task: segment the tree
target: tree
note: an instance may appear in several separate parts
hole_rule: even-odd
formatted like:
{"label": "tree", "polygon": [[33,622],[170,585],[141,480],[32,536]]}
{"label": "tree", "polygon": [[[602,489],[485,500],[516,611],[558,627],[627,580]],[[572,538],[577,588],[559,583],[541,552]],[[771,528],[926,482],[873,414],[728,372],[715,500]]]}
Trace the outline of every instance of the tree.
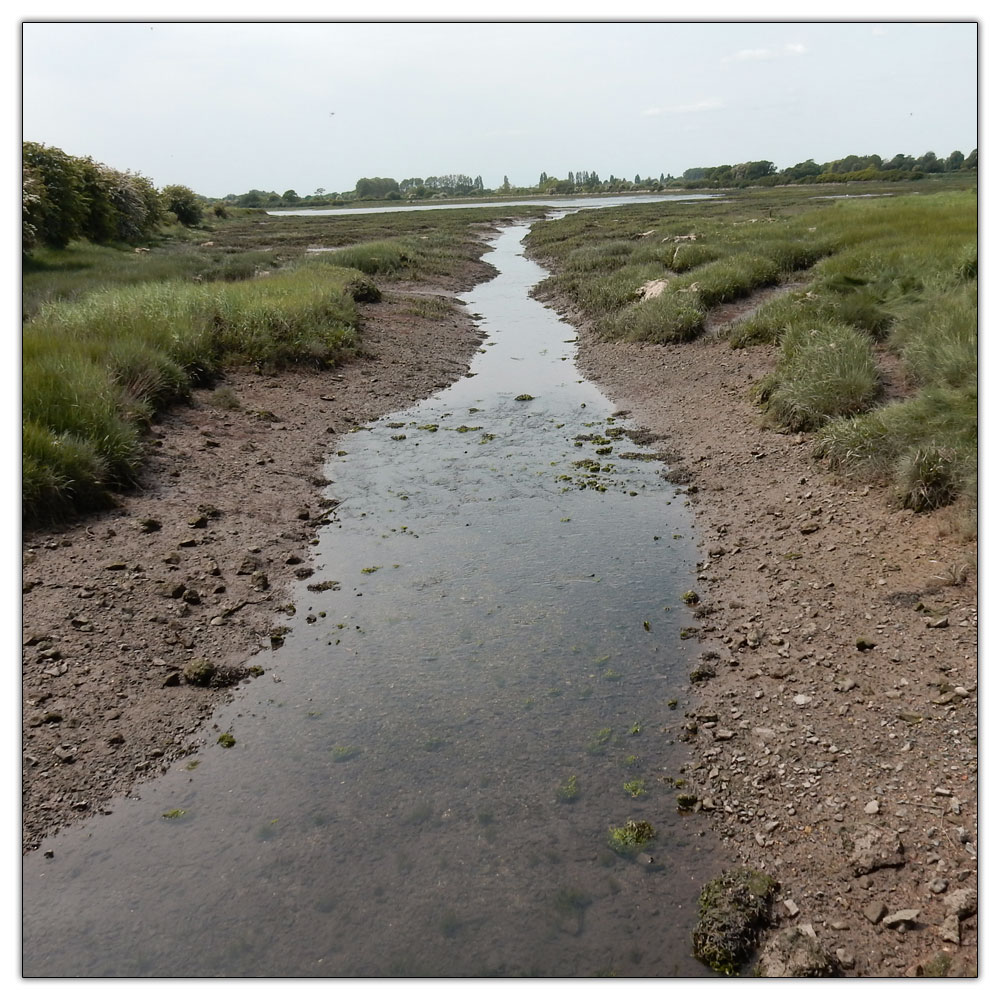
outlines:
{"label": "tree", "polygon": [[961,169],[965,160],[965,155],[958,150],[954,150],[948,157],[945,164],[946,170],[951,171]]}
{"label": "tree", "polygon": [[[399,184],[394,178],[371,177],[373,178],[361,178],[356,182],[355,191],[358,198],[384,199],[390,191],[399,192]],[[428,181],[426,186],[431,186]]]}
{"label": "tree", "polygon": [[187,226],[194,226],[201,222],[203,215],[203,208],[197,195],[188,187],[181,185],[168,185],[162,189],[161,196],[167,211],[172,212],[181,224]]}
{"label": "tree", "polygon": [[82,235],[88,207],[84,190],[84,179],[79,161],[57,148],[29,142],[22,145],[22,175],[33,174],[41,188],[40,199],[32,205],[32,223],[35,227],[37,241],[51,247],[62,248]]}
{"label": "tree", "polygon": [[294,204],[299,202],[301,199],[293,189],[289,189],[281,195],[281,200],[286,203]]}
{"label": "tree", "polygon": [[978,171],[978,148],[972,150],[965,160],[963,164],[964,169],[974,170]]}

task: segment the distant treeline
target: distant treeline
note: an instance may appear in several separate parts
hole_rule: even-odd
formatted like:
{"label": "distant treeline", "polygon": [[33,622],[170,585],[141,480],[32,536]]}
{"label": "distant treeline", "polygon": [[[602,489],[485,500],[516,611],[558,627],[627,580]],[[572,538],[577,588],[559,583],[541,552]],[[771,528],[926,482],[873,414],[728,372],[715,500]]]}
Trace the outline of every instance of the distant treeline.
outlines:
{"label": "distant treeline", "polygon": [[801,183],[835,183],[876,180],[886,181],[917,180],[927,175],[963,170],[976,172],[978,165],[977,149],[966,155],[957,150],[944,159],[930,151],[918,157],[900,153],[888,160],[876,155],[852,155],[820,165],[811,159],[780,170],[769,160],[686,169],[680,177],[661,173],[658,177],[635,175],[632,179],[611,175],[602,180],[595,171],[569,171],[564,178],[542,171],[535,186],[515,186],[504,176],[502,185],[492,189],[484,187],[481,174],[475,178],[462,174],[406,178],[401,181],[385,177],[365,177],[358,180],[353,190],[338,193],[319,188],[313,194],[301,196],[292,189],[281,194],[254,189],[242,195],[228,194],[221,200],[228,205],[256,208],[337,205],[362,200],[385,201],[518,194],[557,195],[638,191],[660,191],[672,188],[765,186]]}
{"label": "distant treeline", "polygon": [[535,186],[514,186],[505,175],[499,188],[485,189],[481,175],[450,174],[411,178],[362,177],[352,190],[338,193],[319,188],[312,194],[301,196],[291,188],[281,194],[255,189],[239,195],[231,193],[220,199],[201,196],[184,185],[170,185],[158,191],[148,178],[136,173],[114,169],[91,159],[71,156],[54,147],[26,141],[22,147],[22,245],[24,254],[39,246],[61,248],[77,238],[99,243],[140,243],[165,223],[199,224],[207,210],[224,217],[229,207],[257,209],[335,206],[357,201],[416,200],[472,196],[597,194],[786,184],[913,180],[929,175],[959,171],[978,171],[978,152],[974,149],[967,155],[957,150],[944,159],[929,151],[918,158],[900,153],[888,160],[876,155],[852,155],[820,165],[810,159],[779,171],[773,162],[764,160],[686,169],[679,178],[671,175],[600,178],[595,171],[568,171],[564,178],[542,172]]}
{"label": "distant treeline", "polygon": [[174,221],[195,226],[202,218],[205,203],[190,189],[181,185],[170,185],[158,191],[149,179],[139,174],[114,169],[91,159],[71,156],[57,148],[26,141],[22,146],[22,252],[29,253],[37,247],[63,248],[73,240],[86,239],[99,244],[125,243],[134,245],[154,233],[162,223]]}
{"label": "distant treeline", "polygon": [[826,183],[873,180],[916,180],[926,175],[965,170],[977,171],[978,165],[978,152],[976,148],[967,156],[957,149],[946,158],[938,157],[932,150],[917,158],[900,153],[887,160],[874,153],[866,156],[852,155],[820,165],[810,159],[779,171],[772,162],[762,160],[733,165],[688,168],[680,179],[687,184],[722,186],[767,185],[798,183]]}

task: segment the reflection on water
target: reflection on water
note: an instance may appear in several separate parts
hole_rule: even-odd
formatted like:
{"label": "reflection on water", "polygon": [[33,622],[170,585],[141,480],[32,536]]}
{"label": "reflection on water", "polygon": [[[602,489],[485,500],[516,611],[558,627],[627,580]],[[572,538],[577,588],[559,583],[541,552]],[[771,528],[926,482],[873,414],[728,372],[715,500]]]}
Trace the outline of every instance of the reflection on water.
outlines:
{"label": "reflection on water", "polygon": [[[690,621],[681,601],[695,559],[690,513],[605,398],[571,364],[573,330],[526,295],[544,272],[518,254],[525,228],[511,227],[488,257],[502,273],[467,296],[487,338],[469,376],[436,397],[348,435],[327,470],[339,505],[315,548],[315,573],[299,586],[283,645],[254,659],[266,673],[215,716],[216,730],[233,734],[236,746],[225,750],[211,733],[202,753],[78,830],[57,836],[24,862],[24,974],[31,976],[229,976],[702,975],[688,948],[698,886],[714,873],[712,848],[695,818],[676,813],[677,780],[685,752],[671,741],[680,719],[670,702],[683,694],[687,651],[678,634]],[[608,845],[610,828],[631,819],[650,821],[659,833],[640,858],[619,856]]]}
{"label": "reflection on water", "polygon": [[550,198],[539,196],[516,199],[478,202],[461,202],[414,205],[406,204],[389,206],[322,209],[299,208],[267,211],[268,215],[277,216],[288,215],[321,216],[361,215],[422,211],[438,211],[446,209],[473,209],[524,206],[550,206],[556,209],[572,210],[609,207],[627,204],[637,204],[667,201],[695,201],[717,198],[715,194],[679,194],[618,195]]}

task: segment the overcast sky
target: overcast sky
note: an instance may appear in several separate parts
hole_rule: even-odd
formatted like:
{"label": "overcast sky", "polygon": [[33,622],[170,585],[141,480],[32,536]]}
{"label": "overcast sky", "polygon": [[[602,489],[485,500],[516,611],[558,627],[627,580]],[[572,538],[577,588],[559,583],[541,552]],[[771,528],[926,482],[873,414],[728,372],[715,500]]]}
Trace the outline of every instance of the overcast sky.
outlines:
{"label": "overcast sky", "polygon": [[852,153],[880,155],[967,152],[977,146],[977,24],[965,23],[173,23],[150,21],[130,23],[24,23],[22,39],[23,137],[146,175],[159,187],[180,182],[211,198],[257,189],[299,192],[350,190],[361,176],[482,175],[485,186],[535,184],[541,171],[562,178],[571,170],[626,177],[682,173],[687,167],[765,159],[782,168],[811,157],[820,163]]}

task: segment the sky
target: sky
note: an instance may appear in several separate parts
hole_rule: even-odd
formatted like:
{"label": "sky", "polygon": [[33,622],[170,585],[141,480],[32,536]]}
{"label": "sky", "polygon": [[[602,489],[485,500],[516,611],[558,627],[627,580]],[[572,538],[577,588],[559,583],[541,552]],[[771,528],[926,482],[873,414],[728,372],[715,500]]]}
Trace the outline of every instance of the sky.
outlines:
{"label": "sky", "polygon": [[22,137],[146,176],[158,187],[181,183],[210,198],[257,189],[280,192],[350,191],[361,176],[405,178],[454,173],[482,176],[485,187],[536,184],[541,171],[558,178],[579,170],[621,177],[679,175],[689,167],[770,159],[779,169],[810,158],[820,163],[852,154],[967,153],[977,146],[978,26],[975,22],[828,21],[706,22],[357,22],[217,20],[71,21],[65,18],[22,23]]}

